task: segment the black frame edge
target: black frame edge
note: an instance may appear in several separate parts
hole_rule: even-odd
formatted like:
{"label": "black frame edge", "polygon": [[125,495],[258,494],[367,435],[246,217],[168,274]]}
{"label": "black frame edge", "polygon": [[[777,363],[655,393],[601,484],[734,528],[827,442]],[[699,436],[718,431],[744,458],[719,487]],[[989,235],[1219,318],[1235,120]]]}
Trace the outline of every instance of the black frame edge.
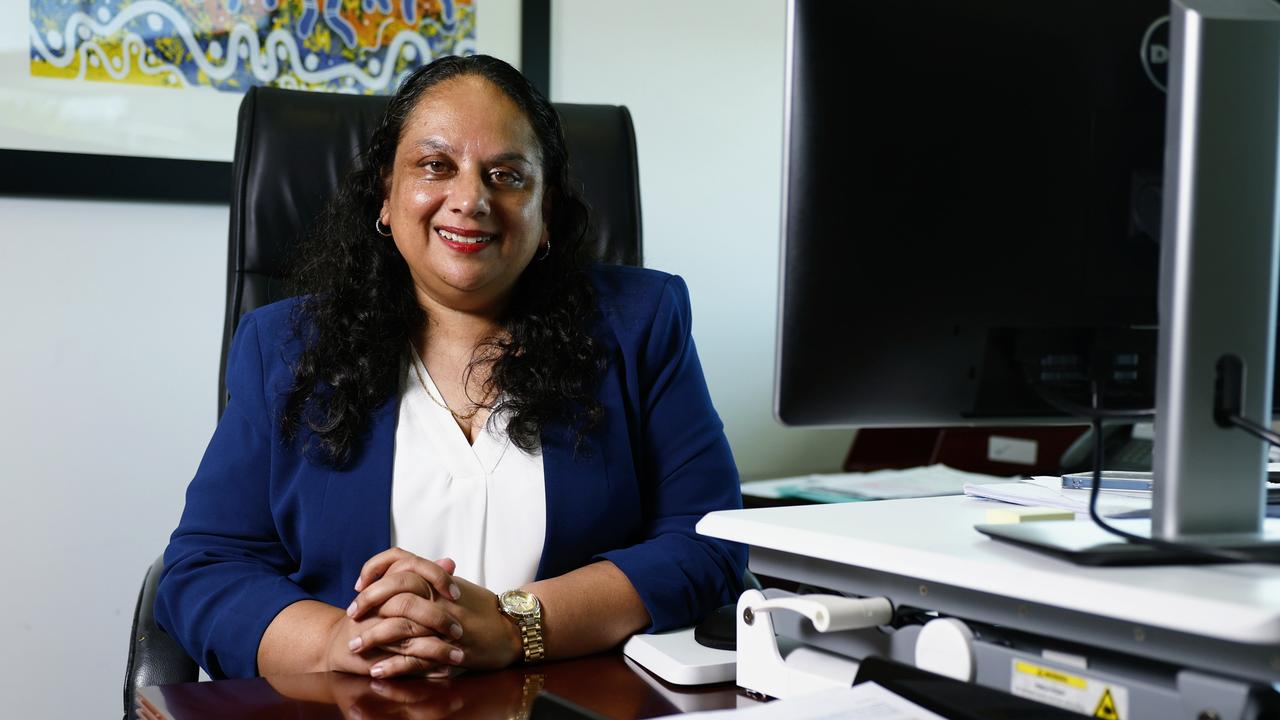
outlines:
{"label": "black frame edge", "polygon": [[142,200],[227,204],[230,200],[231,182],[231,163],[214,161],[2,149],[0,153],[0,165],[7,169],[0,176],[0,196],[74,197],[91,199]]}
{"label": "black frame edge", "polygon": [[551,79],[550,75],[551,53],[551,0],[522,0],[521,9],[521,71],[547,98],[551,98]]}

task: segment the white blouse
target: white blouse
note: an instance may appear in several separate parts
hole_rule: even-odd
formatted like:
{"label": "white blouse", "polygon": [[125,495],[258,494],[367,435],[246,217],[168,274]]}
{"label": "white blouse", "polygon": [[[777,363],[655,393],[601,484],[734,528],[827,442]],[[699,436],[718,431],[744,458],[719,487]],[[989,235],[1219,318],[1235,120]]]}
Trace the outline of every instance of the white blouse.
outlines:
{"label": "white blouse", "polygon": [[508,440],[506,415],[491,417],[471,445],[449,411],[428,397],[424,382],[436,399],[442,397],[417,354],[412,352],[413,361],[402,378],[401,396],[394,452],[391,519],[392,544],[433,561],[447,556],[457,561],[456,575],[499,593],[534,581],[544,543],[546,526],[544,472],[541,452],[526,454]]}

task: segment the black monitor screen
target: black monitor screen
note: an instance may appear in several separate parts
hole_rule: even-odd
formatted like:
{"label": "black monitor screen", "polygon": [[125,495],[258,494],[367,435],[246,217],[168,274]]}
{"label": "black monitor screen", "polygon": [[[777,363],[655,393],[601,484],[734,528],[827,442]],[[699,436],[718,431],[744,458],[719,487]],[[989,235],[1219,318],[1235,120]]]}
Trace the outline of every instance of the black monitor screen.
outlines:
{"label": "black monitor screen", "polygon": [[1152,406],[1165,96],[1163,89],[1168,7],[1167,0],[1091,0],[1047,3],[1022,0],[901,0],[873,3],[794,0],[790,22],[782,291],[776,412],[789,425],[934,425],[1060,418],[1039,388],[1080,397],[1099,378],[1111,406]]}

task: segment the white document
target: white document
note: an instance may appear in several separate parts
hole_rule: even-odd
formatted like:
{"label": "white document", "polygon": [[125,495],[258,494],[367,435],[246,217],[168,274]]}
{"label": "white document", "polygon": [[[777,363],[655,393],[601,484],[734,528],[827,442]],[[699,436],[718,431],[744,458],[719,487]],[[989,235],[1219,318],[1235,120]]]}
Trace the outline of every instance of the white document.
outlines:
{"label": "white document", "polygon": [[[983,484],[965,484],[964,491],[965,495],[1025,506],[1041,506],[1067,510],[1080,514],[1087,514],[1090,491],[1086,489],[1063,489],[1061,477],[1036,477],[1026,481]],[[1139,516],[1149,512],[1151,507],[1151,494],[1143,493],[1101,490],[1098,501],[1098,512],[1105,517],[1122,518],[1128,516]]]}
{"label": "white document", "polygon": [[750,481],[742,484],[743,494],[767,498],[800,497],[813,500],[835,502],[853,500],[892,499],[926,497],[963,494],[966,484],[1006,481],[1011,478],[959,471],[941,464],[905,469],[853,473],[819,474],[761,481]]}
{"label": "white document", "polygon": [[865,682],[855,686],[824,691],[804,696],[775,701],[754,706],[730,710],[710,711],[667,716],[658,720],[946,720],[942,716],[932,713],[873,682]]}

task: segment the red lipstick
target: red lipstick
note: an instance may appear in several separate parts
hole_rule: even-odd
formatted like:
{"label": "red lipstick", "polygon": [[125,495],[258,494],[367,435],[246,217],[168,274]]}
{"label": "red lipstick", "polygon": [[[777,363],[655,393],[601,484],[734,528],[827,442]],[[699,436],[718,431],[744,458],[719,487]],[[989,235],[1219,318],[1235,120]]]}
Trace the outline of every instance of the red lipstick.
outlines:
{"label": "red lipstick", "polygon": [[481,251],[495,239],[497,235],[477,230],[449,227],[437,227],[436,233],[443,243],[452,250],[465,254],[471,254]]}

